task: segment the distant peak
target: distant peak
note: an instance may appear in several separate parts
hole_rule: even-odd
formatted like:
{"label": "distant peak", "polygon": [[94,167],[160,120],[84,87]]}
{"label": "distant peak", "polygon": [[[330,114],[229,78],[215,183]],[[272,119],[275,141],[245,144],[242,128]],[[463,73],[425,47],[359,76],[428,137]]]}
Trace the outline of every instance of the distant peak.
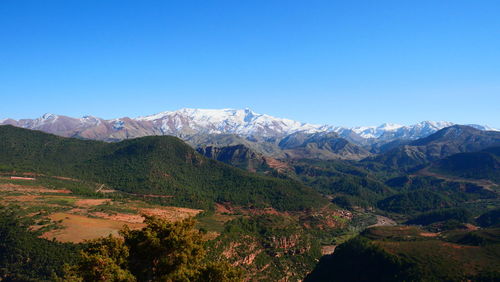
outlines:
{"label": "distant peak", "polygon": [[[128,123],[133,122],[133,129],[137,131],[139,136],[146,134],[167,134],[185,136],[195,134],[237,134],[247,136],[262,136],[271,137],[282,136],[299,132],[308,134],[321,132],[325,133],[334,132],[345,138],[362,140],[358,138],[373,139],[380,139],[385,141],[398,139],[413,140],[427,136],[447,127],[454,125],[454,123],[445,121],[434,121],[426,120],[410,125],[404,125],[386,122],[378,126],[368,126],[346,127],[330,125],[322,125],[306,123],[290,119],[257,113],[248,107],[237,109],[230,108],[214,109],[181,108],[177,110],[160,112],[156,114],[134,118],[119,118],[106,120],[90,115],[86,115],[80,118],[75,118],[47,113],[37,119],[10,120],[12,121],[0,120],[0,123],[14,123],[20,126],[32,129],[48,128],[54,123],[54,128],[51,132],[56,131],[60,128],[70,128],[74,126],[87,129],[102,124],[110,124],[116,130],[126,127]],[[474,124],[469,124],[470,127],[481,130],[497,130],[487,126]],[[102,126],[99,130],[104,130]]]}
{"label": "distant peak", "polygon": [[50,113],[45,113],[41,118],[44,120],[53,119],[57,118],[58,116],[54,114]]}
{"label": "distant peak", "polygon": [[441,128],[448,127],[454,125],[454,123],[446,121],[431,121],[427,120],[419,123],[419,125],[427,125],[432,126],[437,128]]}
{"label": "distant peak", "polygon": [[377,128],[379,128],[387,130],[393,130],[403,127],[403,125],[392,123],[384,123]]}

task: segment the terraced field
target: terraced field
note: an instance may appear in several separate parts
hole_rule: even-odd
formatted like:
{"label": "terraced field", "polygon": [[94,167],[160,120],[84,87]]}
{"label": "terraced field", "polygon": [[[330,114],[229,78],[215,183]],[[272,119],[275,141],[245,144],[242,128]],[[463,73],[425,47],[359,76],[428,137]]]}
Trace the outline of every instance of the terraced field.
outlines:
{"label": "terraced field", "polygon": [[0,206],[7,209],[14,209],[26,219],[32,222],[31,229],[37,232],[42,238],[55,239],[62,242],[72,242],[76,243],[112,234],[116,235],[123,226],[127,225],[131,228],[143,228],[144,215],[154,215],[173,221],[195,216],[203,210],[166,206],[162,206],[146,202],[130,195],[120,194],[116,192],[110,193],[96,193],[98,185],[90,183],[84,183],[77,180],[57,177],[38,176],[27,178],[4,176],[0,178]]}

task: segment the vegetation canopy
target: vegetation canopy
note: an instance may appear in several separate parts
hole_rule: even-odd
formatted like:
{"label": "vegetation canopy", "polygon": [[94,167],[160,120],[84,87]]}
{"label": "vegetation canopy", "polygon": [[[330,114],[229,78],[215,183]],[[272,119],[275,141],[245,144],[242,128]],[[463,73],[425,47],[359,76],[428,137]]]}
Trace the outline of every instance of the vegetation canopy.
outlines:
{"label": "vegetation canopy", "polygon": [[66,267],[63,281],[240,281],[243,273],[222,260],[208,262],[205,258],[205,243],[201,233],[194,228],[195,222],[192,218],[176,222],[170,222],[154,217],[146,217],[145,222],[147,226],[139,230],[131,230],[127,227],[122,228],[120,235],[124,238],[108,237],[89,241],[86,248],[81,251],[79,261],[74,265]]}

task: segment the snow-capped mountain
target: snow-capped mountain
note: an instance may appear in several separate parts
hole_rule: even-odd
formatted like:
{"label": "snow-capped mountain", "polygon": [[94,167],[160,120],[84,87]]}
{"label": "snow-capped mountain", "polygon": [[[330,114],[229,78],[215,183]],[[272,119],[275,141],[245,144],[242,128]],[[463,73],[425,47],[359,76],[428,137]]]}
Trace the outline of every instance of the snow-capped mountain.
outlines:
{"label": "snow-capped mountain", "polygon": [[379,126],[358,127],[350,128],[357,134],[364,138],[387,139],[392,139],[396,138],[407,139],[411,140],[416,139],[427,136],[443,128],[448,127],[453,125],[453,123],[444,121],[435,122],[433,121],[425,121],[409,126],[401,125],[397,124],[385,123]]}
{"label": "snow-capped mountain", "polygon": [[215,110],[203,109],[190,109],[186,108],[176,111],[164,112],[149,116],[136,118],[137,121],[147,121],[152,122],[155,127],[161,129],[162,133],[172,135],[179,135],[196,133],[207,134],[226,134],[253,135],[269,137],[273,137],[279,135],[286,135],[297,132],[303,132],[312,133],[326,130],[326,127],[299,122],[288,119],[274,117],[264,114],[259,114],[254,112],[249,109],[240,110],[230,109]]}
{"label": "snow-capped mountain", "polygon": [[469,124],[466,125],[480,130],[487,131],[499,131],[499,130],[489,126],[485,125]]}
{"label": "snow-capped mountain", "polygon": [[[425,121],[417,124],[408,126],[388,123],[378,126],[370,126],[349,128],[327,125],[317,125],[256,113],[248,109],[219,109],[215,110],[203,109],[190,109],[186,108],[174,111],[168,111],[148,116],[133,118],[128,117],[106,120],[91,116],[76,118],[52,114],[46,114],[36,119],[24,119],[18,120],[8,119],[0,120],[0,124],[9,124],[20,127],[43,131],[63,136],[112,141],[151,135],[172,135],[184,138],[195,135],[206,134],[230,134],[269,138],[281,138],[296,133],[336,132],[339,136],[347,139],[355,143],[361,143],[382,141],[386,142],[397,139],[413,140],[427,136],[443,128],[453,125],[454,123]],[[495,130],[489,127],[481,125],[469,125],[482,130]]]}

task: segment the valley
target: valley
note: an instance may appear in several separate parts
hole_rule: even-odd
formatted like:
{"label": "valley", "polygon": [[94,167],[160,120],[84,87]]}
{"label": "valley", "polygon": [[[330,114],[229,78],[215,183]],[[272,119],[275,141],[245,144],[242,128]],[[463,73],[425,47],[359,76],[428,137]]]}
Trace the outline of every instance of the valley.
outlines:
{"label": "valley", "polygon": [[[370,152],[369,148],[351,143],[336,133],[299,133],[268,139],[265,146],[255,147],[248,136],[208,135],[197,140],[214,140],[195,149],[180,139],[172,136],[150,136],[113,142],[107,142],[64,137],[7,125],[0,127],[0,205],[7,222],[3,228],[8,232],[11,219],[26,231],[27,240],[42,248],[60,248],[72,252],[93,240],[111,235],[121,237],[125,224],[131,230],[146,230],[148,218],[153,217],[172,223],[194,218],[209,260],[224,261],[242,272],[243,281],[288,281],[292,280],[321,281],[342,277],[343,272],[332,273],[322,268],[332,261],[357,260],[371,264],[367,257],[372,253],[381,257],[377,262],[387,275],[417,279],[468,279],[499,274],[494,270],[498,264],[498,210],[500,206],[500,188],[498,183],[497,148],[500,144],[500,133],[454,125],[381,153]],[[26,271],[16,268],[16,261],[9,262],[2,276],[43,274],[49,280],[48,272],[64,273],[58,257],[50,257],[54,264],[34,266]],[[478,258],[473,270],[456,273],[445,266],[452,257],[459,257],[458,265],[463,265],[468,257]],[[430,273],[421,271],[427,266],[421,259],[433,251],[450,254],[431,258],[435,262]],[[481,178],[466,173],[471,163],[464,160],[479,160],[473,166]],[[281,153],[273,155],[258,149],[274,147]],[[14,244],[22,254],[27,251],[14,239]]]}
{"label": "valley", "polygon": [[0,282],[470,282],[500,282],[500,1],[209,1],[66,1],[0,0],[0,209]]}

